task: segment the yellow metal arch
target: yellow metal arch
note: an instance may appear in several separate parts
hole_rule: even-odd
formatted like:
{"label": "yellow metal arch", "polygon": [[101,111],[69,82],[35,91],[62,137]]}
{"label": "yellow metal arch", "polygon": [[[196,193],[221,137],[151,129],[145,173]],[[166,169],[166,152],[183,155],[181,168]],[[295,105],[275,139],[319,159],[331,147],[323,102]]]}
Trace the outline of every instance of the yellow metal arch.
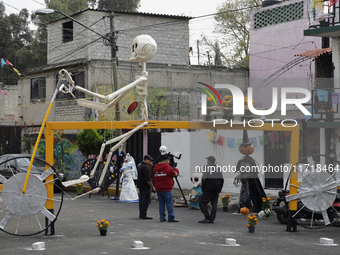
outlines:
{"label": "yellow metal arch", "polygon": [[[292,125],[286,125],[267,123],[262,125],[254,124],[250,127],[241,123],[235,123],[231,126],[230,124],[220,125],[213,125],[213,122],[201,122],[179,121],[149,121],[149,124],[142,129],[198,129],[242,130],[273,131],[287,131],[291,132],[290,163],[291,166],[295,165],[298,161],[299,157],[299,125],[294,126]],[[46,145],[46,161],[52,165],[54,164],[53,151],[53,131],[61,129],[64,130],[80,129],[78,130],[87,129],[132,129],[141,124],[141,121],[100,121],[96,122],[46,122],[46,135],[45,139]],[[48,199],[46,205],[46,209],[53,209],[53,183],[51,183],[46,185]],[[290,183],[297,183],[297,173],[291,173]],[[289,203],[290,210],[297,210],[297,201],[293,201]],[[297,188],[290,185],[290,194],[297,194]],[[52,180],[53,176],[50,176],[47,182]]]}

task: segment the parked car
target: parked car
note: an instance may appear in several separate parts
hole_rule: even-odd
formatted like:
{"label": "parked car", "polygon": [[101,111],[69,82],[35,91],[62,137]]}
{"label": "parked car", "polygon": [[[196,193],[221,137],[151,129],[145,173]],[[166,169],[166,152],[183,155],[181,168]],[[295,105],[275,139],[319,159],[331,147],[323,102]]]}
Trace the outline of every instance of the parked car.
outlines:
{"label": "parked car", "polygon": [[[0,157],[0,174],[4,176],[5,178],[9,178],[15,174],[20,173],[27,173],[29,167],[30,161],[32,155],[28,154],[6,154],[1,156]],[[41,175],[46,169],[45,162],[43,158],[36,156],[35,157],[31,170],[30,174],[37,175]],[[65,175],[61,172],[57,172],[54,177],[55,178],[59,177],[59,179],[55,180],[55,191],[59,191],[62,186],[61,182],[66,181]],[[6,161],[6,163],[2,163]]]}

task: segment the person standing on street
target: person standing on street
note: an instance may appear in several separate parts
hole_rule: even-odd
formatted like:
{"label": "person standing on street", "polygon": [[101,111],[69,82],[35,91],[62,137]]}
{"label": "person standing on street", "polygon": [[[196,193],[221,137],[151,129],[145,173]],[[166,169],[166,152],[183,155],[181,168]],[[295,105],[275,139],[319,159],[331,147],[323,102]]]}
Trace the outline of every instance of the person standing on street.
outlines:
{"label": "person standing on street", "polygon": [[143,161],[138,167],[138,176],[137,185],[139,189],[139,218],[144,219],[152,219],[152,217],[148,217],[147,214],[147,210],[149,205],[151,201],[151,192],[155,192],[155,189],[152,183],[151,178],[151,169],[153,165],[152,160],[153,162],[153,158],[149,155],[145,155],[143,159]]}
{"label": "person standing on street", "polygon": [[165,154],[161,156],[161,162],[155,165],[153,171],[155,186],[158,197],[159,203],[159,207],[160,221],[162,222],[166,221],[165,206],[166,206],[168,213],[168,222],[179,222],[175,218],[173,203],[173,199],[172,190],[174,183],[173,177],[177,177],[179,175],[179,171],[177,168],[173,168],[170,164],[170,160],[169,155]]}
{"label": "person standing on street", "polygon": [[[215,218],[216,218],[218,198],[219,198],[219,194],[223,188],[224,180],[222,173],[217,171],[215,163],[215,156],[210,156],[206,158],[207,160],[207,165],[206,170],[203,174],[201,188],[203,192],[199,202],[200,209],[203,214],[205,218],[197,223],[214,223]],[[210,214],[208,208],[208,204],[210,201],[212,208]]]}

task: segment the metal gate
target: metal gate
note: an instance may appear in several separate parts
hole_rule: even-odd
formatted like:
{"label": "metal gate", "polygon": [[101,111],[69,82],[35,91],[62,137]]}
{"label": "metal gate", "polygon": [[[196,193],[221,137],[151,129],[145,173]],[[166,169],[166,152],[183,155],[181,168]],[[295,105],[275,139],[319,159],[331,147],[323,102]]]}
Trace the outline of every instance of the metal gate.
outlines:
{"label": "metal gate", "polygon": [[0,153],[7,154],[20,154],[21,152],[21,129],[20,127],[6,126],[0,126]]}
{"label": "metal gate", "polygon": [[[289,161],[287,161],[287,150],[286,152],[287,144],[286,137],[282,131],[278,131],[279,140],[275,142],[269,143],[264,147],[265,164],[268,170],[265,174],[265,188],[283,188],[283,181],[284,175],[283,171],[278,171],[273,168],[276,166],[282,166]],[[268,135],[269,131],[267,131],[263,134]]]}

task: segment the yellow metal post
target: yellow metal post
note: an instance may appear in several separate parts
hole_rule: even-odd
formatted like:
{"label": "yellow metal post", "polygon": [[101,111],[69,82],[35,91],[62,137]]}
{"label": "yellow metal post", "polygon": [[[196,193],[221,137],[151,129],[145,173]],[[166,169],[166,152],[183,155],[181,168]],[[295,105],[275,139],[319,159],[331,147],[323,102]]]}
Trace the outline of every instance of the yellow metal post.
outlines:
{"label": "yellow metal post", "polygon": [[[293,166],[298,162],[299,158],[299,134],[300,130],[299,129],[299,125],[292,130],[291,137],[290,159],[290,166]],[[298,174],[297,170],[293,170],[292,174],[291,172],[289,183],[292,184],[296,184],[298,181]],[[295,200],[289,202],[289,209],[294,211],[297,210],[297,200]],[[289,190],[289,194],[292,195],[297,193],[298,189],[292,185],[290,185]]]}
{"label": "yellow metal post", "polygon": [[[51,129],[49,124],[48,122],[46,126],[45,143],[45,148],[46,162],[47,162],[51,165],[55,164],[54,163],[53,148],[53,129]],[[53,182],[51,182],[53,179],[53,175],[50,175],[46,180],[47,200],[46,205],[46,209],[54,209],[53,199],[54,197],[54,186]],[[46,169],[46,171],[49,167],[47,164]]]}

